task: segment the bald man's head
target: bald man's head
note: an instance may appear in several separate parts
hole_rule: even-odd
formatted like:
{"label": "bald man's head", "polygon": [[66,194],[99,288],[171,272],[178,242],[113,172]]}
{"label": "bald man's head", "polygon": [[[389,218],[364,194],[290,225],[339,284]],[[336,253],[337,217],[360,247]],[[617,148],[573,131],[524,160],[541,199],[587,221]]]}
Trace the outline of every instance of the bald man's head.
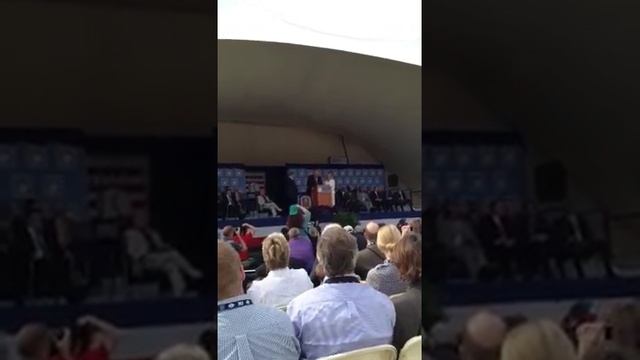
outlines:
{"label": "bald man's head", "polygon": [[489,312],[480,312],[469,319],[464,330],[463,339],[460,350],[462,360],[498,360],[500,357],[500,349],[507,331],[507,326],[501,317]]}
{"label": "bald man's head", "polygon": [[228,240],[228,239],[232,239],[234,234],[235,234],[235,229],[231,226],[228,225],[223,228],[222,233],[223,237]]}
{"label": "bald man's head", "polygon": [[370,242],[374,243],[376,242],[377,234],[379,229],[379,225],[377,223],[371,222],[366,225],[366,227],[364,233],[365,239]]}
{"label": "bald man's head", "polygon": [[43,360],[49,358],[49,347],[50,341],[48,328],[43,324],[31,323],[22,327],[16,336],[16,345],[18,354],[24,359]]}
{"label": "bald man's head", "polygon": [[218,252],[218,301],[237,296],[242,295],[243,293],[244,270],[238,254],[230,245],[222,241],[218,241],[217,254]]}

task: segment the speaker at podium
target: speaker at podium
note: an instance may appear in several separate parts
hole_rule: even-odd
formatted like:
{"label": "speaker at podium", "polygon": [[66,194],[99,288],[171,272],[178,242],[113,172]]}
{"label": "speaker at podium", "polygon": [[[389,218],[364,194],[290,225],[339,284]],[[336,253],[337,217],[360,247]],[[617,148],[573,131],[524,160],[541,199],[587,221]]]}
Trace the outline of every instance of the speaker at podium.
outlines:
{"label": "speaker at podium", "polygon": [[327,185],[319,185],[317,188],[317,206],[324,206],[331,207],[333,206],[332,201],[332,190],[331,186]]}

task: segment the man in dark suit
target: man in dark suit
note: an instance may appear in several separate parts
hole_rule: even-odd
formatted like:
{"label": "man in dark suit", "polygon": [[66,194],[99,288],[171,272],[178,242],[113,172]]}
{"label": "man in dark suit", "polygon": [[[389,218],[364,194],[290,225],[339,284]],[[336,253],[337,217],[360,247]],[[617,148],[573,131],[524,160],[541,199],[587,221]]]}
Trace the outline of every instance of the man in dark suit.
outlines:
{"label": "man in dark suit", "polygon": [[565,262],[571,260],[575,268],[578,277],[583,278],[585,276],[581,260],[596,255],[600,257],[607,276],[611,277],[615,277],[611,264],[611,252],[607,242],[603,239],[594,239],[589,228],[582,217],[573,212],[568,212],[556,222],[552,236],[553,245],[556,249],[556,263],[562,277],[565,277],[565,271],[564,266]]}
{"label": "man in dark suit", "polygon": [[342,188],[337,191],[336,190],[335,199],[335,207],[337,211],[342,211],[346,209],[346,192],[344,188]]}
{"label": "man in dark suit", "polygon": [[285,191],[287,203],[286,210],[290,205],[294,205],[298,203],[298,190],[297,185],[294,179],[295,172],[289,170],[288,175],[286,180]]}
{"label": "man in dark suit", "polygon": [[367,241],[367,245],[365,249],[359,251],[356,257],[356,263],[355,272],[362,280],[366,280],[367,275],[370,269],[374,268],[375,266],[384,262],[386,257],[377,246],[376,243],[377,234],[379,227],[377,223],[370,222],[365,229],[364,236]]}
{"label": "man in dark suit", "polygon": [[499,201],[494,201],[490,206],[490,213],[484,216],[480,221],[478,232],[478,236],[480,240],[487,259],[490,263],[499,267],[500,272],[503,277],[508,279],[513,277],[514,249],[515,241],[508,236],[505,220],[505,204]]}
{"label": "man in dark suit", "polygon": [[399,211],[404,211],[404,208],[407,204],[411,210],[412,207],[411,200],[407,197],[402,189],[398,189],[392,193],[392,204],[394,208],[399,208]]}
{"label": "man in dark suit", "polygon": [[533,250],[530,240],[530,223],[528,214],[519,201],[512,200],[506,203],[506,215],[504,219],[505,230],[508,238],[514,240],[514,252],[515,260],[518,270],[524,277],[527,280],[531,279],[535,272],[534,256],[532,256]]}
{"label": "man in dark suit", "polygon": [[385,211],[389,212],[393,210],[393,200],[392,191],[389,189],[381,188],[381,192],[383,197],[383,207]]}
{"label": "man in dark suit", "polygon": [[310,174],[307,179],[307,195],[312,196],[318,186],[323,184],[323,181],[320,170],[316,170],[315,172],[310,173]]}
{"label": "man in dark suit", "polygon": [[225,187],[225,191],[223,195],[222,202],[224,209],[223,220],[229,217],[236,217],[242,218],[243,216],[240,203],[238,201],[238,194],[230,189],[229,187]]}
{"label": "man in dark suit", "polygon": [[354,233],[354,237],[355,235],[357,242],[359,252],[360,251],[365,249],[368,243],[368,241],[365,237],[365,236],[364,232],[357,231]]}
{"label": "man in dark suit", "polygon": [[375,187],[374,187],[370,193],[369,196],[371,200],[373,207],[374,210],[378,212],[382,211],[384,202],[384,200],[382,192],[379,188]]}
{"label": "man in dark suit", "polygon": [[29,290],[33,290],[35,296],[46,295],[65,295],[69,285],[69,275],[64,256],[64,251],[56,238],[53,224],[45,220],[43,213],[39,208],[33,207],[25,215],[14,219],[11,226],[13,235],[13,239],[10,249],[12,255],[13,267],[16,275],[14,279],[15,283],[14,289],[16,298],[19,300],[27,294]]}

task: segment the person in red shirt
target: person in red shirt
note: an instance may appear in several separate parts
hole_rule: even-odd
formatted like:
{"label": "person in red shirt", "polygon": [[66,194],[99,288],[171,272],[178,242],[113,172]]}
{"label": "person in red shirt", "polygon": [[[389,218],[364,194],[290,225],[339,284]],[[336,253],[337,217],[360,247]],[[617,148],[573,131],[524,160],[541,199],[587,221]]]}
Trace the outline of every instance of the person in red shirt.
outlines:
{"label": "person in red shirt", "polygon": [[255,237],[256,228],[248,223],[243,223],[240,228],[240,236],[247,246],[249,250],[256,250],[261,251],[261,243],[260,239]]}
{"label": "person in red shirt", "polygon": [[230,242],[232,246],[239,254],[240,260],[244,262],[244,261],[248,260],[249,256],[248,248],[243,238],[237,234],[236,230],[231,226],[224,226],[222,233],[223,237],[223,241]]}
{"label": "person in red shirt", "polygon": [[47,325],[39,323],[30,323],[23,325],[16,335],[16,350],[17,354],[21,359],[36,360],[74,360],[71,356],[69,342],[70,338],[69,331],[65,330],[62,336],[57,336]]}
{"label": "person in red shirt", "polygon": [[110,355],[116,346],[119,331],[115,326],[105,321],[93,316],[83,316],[77,320],[77,326],[74,330],[71,336],[71,352],[74,360],[110,360]]}

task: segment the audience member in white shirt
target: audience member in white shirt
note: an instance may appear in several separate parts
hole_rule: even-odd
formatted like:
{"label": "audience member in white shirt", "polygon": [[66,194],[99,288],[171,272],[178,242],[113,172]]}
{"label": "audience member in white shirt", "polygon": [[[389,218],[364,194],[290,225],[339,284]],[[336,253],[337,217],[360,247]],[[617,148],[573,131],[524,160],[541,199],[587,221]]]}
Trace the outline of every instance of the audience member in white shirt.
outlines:
{"label": "audience member in white shirt", "polygon": [[354,274],[355,256],[358,250],[355,238],[339,226],[325,228],[318,244],[317,253],[318,264],[326,275],[323,284],[316,288],[305,292],[291,301],[287,309],[287,313],[293,322],[295,333],[300,342],[304,359],[314,359],[367,347],[391,343],[396,319],[396,314],[392,303],[388,297],[366,284],[360,283],[359,277]]}
{"label": "audience member in white shirt", "polygon": [[247,293],[256,303],[269,306],[285,306],[295,297],[308,290],[314,287],[305,269],[289,269],[289,262],[290,250],[286,238],[280,233],[272,233],[262,242],[262,251],[265,264],[270,273],[263,279],[254,281],[248,290]]}

